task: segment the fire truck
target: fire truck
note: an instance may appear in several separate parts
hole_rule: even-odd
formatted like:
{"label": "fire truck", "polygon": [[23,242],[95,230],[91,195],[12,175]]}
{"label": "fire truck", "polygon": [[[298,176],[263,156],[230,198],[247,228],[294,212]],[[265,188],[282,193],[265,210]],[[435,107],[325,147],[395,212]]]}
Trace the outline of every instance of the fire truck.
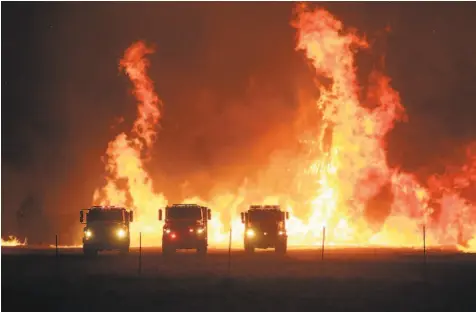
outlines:
{"label": "fire truck", "polygon": [[195,204],[176,204],[165,207],[165,216],[163,216],[163,212],[160,208],[158,218],[160,221],[164,220],[162,243],[162,253],[165,255],[175,253],[177,249],[196,249],[198,254],[206,254],[208,246],[208,220],[211,220],[211,210],[206,207]]}
{"label": "fire truck", "polygon": [[83,244],[83,251],[85,256],[96,256],[98,251],[109,250],[118,250],[122,253],[128,253],[130,245],[130,235],[129,226],[133,219],[133,211],[127,211],[124,207],[106,206],[93,206],[90,208],[80,210],[80,222],[87,225],[84,227]]}
{"label": "fire truck", "polygon": [[281,254],[285,254],[287,250],[287,241],[286,222],[289,218],[289,212],[285,212],[281,210],[279,205],[251,205],[247,211],[241,213],[241,221],[245,224],[244,241],[244,248],[247,253],[253,253],[256,248],[266,249],[269,248],[274,248],[276,253]]}

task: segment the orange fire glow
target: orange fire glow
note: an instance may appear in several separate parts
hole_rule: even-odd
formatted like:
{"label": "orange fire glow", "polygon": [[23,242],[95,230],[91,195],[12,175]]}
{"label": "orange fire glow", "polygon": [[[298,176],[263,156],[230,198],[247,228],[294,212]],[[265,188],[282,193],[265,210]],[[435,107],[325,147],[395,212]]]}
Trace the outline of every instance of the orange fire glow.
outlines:
{"label": "orange fire glow", "polygon": [[5,240],[1,239],[1,246],[9,247],[22,246],[26,246],[27,244],[27,239],[24,240],[26,241],[21,242],[19,239],[14,236],[9,236],[7,240]]}
{"label": "orange fire glow", "polygon": [[472,237],[474,238],[470,239],[466,245],[467,246],[463,246],[459,245],[457,246],[459,250],[464,252],[467,253],[476,253],[476,237]]}
{"label": "orange fire glow", "polygon": [[[106,186],[100,190],[96,190],[94,197],[94,204],[123,206],[131,208],[136,211],[136,219],[131,226],[132,236],[131,245],[138,245],[138,233],[143,231],[144,235],[143,245],[157,245],[157,240],[161,232],[157,219],[157,209],[168,204],[163,195],[154,193],[151,179],[144,168],[144,163],[147,159],[149,150],[155,140],[157,122],[159,122],[161,102],[154,90],[153,83],[147,74],[149,63],[145,56],[153,52],[152,48],[147,46],[142,42],[136,42],[126,50],[123,58],[120,62],[120,67],[129,77],[134,87],[133,92],[138,102],[138,115],[130,134],[121,133],[108,145],[106,169],[109,176]],[[126,189],[120,188],[116,182],[121,179],[128,181]]]}
{"label": "orange fire glow", "polygon": [[[398,94],[391,86],[390,79],[377,69],[371,73],[366,94],[362,94],[357,80],[355,54],[370,47],[365,38],[353,31],[345,29],[341,21],[322,8],[311,10],[301,4],[296,11],[296,17],[292,24],[297,30],[297,50],[303,52],[315,70],[319,81],[327,81],[319,85],[320,95],[315,103],[311,103],[322,115],[319,137],[301,142],[309,148],[296,159],[284,159],[261,173],[259,183],[245,183],[239,190],[218,194],[208,203],[197,197],[186,199],[184,203],[198,203],[210,207],[213,212],[209,232],[209,241],[213,248],[227,245],[231,226],[233,247],[243,246],[243,227],[238,214],[251,204],[279,204],[292,215],[288,223],[289,245],[294,247],[320,245],[325,226],[327,244],[360,246],[373,245],[422,247],[422,229],[425,224],[427,245],[454,245],[466,251],[476,249],[476,210],[474,205],[462,198],[455,186],[468,181],[476,182],[476,158],[470,158],[472,165],[464,167],[448,186],[435,176],[432,187],[424,188],[413,175],[390,168],[387,163],[385,136],[393,127],[395,122],[405,120],[406,116]],[[106,170],[108,174],[107,185],[94,194],[94,204],[122,205],[134,209],[137,217],[131,228],[133,246],[138,246],[138,233],[143,232],[143,245],[159,246],[161,242],[161,224],[157,220],[157,210],[167,204],[165,196],[154,192],[151,178],[144,168],[156,135],[162,104],[155,92],[153,83],[146,73],[150,62],[144,57],[154,51],[142,42],[137,42],[127,49],[120,65],[130,79],[134,87],[133,93],[138,101],[138,115],[130,134],[121,133],[108,145]],[[275,190],[270,185],[280,180],[292,181],[287,193]],[[438,208],[430,204],[432,197],[438,190],[441,194]],[[374,211],[387,211],[381,218],[371,219]],[[118,180],[127,180],[127,187],[119,187]],[[280,168],[289,169],[285,174]]]}

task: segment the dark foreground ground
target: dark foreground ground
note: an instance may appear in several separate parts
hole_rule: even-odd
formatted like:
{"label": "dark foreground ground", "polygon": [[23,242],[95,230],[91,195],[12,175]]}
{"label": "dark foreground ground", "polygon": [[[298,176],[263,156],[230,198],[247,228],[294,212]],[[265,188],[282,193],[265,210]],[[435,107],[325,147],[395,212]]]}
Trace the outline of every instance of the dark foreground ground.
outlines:
{"label": "dark foreground ground", "polygon": [[129,255],[103,254],[95,259],[84,259],[79,250],[61,250],[57,259],[54,250],[42,250],[10,249],[2,247],[1,269],[2,307],[6,311],[165,311],[326,311],[476,311],[476,255],[438,252],[430,252],[425,267],[421,253],[398,250],[335,250],[327,252],[323,262],[319,250],[290,251],[286,257],[279,257],[267,251],[248,256],[238,250],[231,253],[230,275],[227,251],[211,251],[207,257],[201,258],[192,252],[180,253],[169,259],[162,257],[158,249],[142,249],[142,270],[139,276],[139,253],[134,249]]}

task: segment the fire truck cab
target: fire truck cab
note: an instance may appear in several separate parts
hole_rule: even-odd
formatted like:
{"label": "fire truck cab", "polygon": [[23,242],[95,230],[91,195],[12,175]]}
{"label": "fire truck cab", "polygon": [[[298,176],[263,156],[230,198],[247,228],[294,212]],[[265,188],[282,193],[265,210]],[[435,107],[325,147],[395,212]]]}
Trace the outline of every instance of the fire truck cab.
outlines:
{"label": "fire truck cab", "polygon": [[128,253],[130,245],[130,233],[129,228],[130,222],[133,222],[133,211],[127,211],[124,207],[106,206],[92,206],[91,208],[80,210],[80,222],[85,225],[83,233],[83,253],[88,256],[93,256],[97,255],[98,251],[109,250],[118,250],[122,253]]}
{"label": "fire truck cab", "polygon": [[163,211],[159,208],[158,217],[160,221],[164,220],[162,243],[162,251],[164,255],[175,253],[177,249],[196,249],[198,254],[206,254],[208,245],[208,220],[211,220],[211,210],[206,207],[195,204],[176,204],[165,207],[165,216],[163,216]]}
{"label": "fire truck cab", "polygon": [[270,248],[274,248],[276,253],[281,254],[285,254],[287,250],[287,243],[286,220],[289,219],[289,212],[285,212],[281,210],[279,205],[250,205],[248,212],[241,212],[241,221],[245,224],[244,241],[244,248],[247,253],[253,253],[256,247],[264,249]]}

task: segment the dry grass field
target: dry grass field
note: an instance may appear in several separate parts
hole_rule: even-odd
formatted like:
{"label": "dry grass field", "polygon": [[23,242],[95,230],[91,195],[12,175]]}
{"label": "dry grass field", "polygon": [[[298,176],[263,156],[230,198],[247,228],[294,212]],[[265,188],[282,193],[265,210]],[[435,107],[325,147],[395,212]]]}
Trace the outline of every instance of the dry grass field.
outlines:
{"label": "dry grass field", "polygon": [[192,252],[181,252],[171,258],[164,258],[158,249],[142,249],[142,267],[139,273],[139,251],[134,249],[127,255],[104,253],[93,259],[84,258],[79,249],[61,249],[57,258],[54,249],[46,250],[2,247],[1,273],[2,285],[2,307],[7,311],[120,311],[245,311],[468,311],[476,311],[476,255],[437,251],[429,251],[426,264],[424,264],[422,253],[410,250],[358,249],[328,250],[322,262],[320,250],[290,250],[286,256],[277,256],[271,251],[259,251],[253,255],[246,255],[240,251],[232,251],[230,266],[228,260],[228,252],[224,250],[211,250],[206,257],[201,257]]}

